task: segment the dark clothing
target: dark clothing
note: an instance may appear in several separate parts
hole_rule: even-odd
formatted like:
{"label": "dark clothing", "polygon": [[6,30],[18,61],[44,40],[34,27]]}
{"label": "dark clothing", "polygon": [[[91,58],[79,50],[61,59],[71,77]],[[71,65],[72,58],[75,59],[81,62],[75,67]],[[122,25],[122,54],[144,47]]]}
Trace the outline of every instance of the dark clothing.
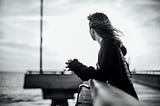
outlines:
{"label": "dark clothing", "polygon": [[[99,51],[98,58],[98,65],[99,65],[97,69],[94,68],[90,66],[89,68],[81,63],[79,63],[76,59],[72,62],[69,65],[70,70],[74,71],[81,79],[85,81],[89,79],[94,79],[99,80],[104,82],[108,81],[108,83],[120,89],[137,98],[137,95],[134,89],[132,84],[129,79],[126,73],[126,72],[121,56],[118,46],[114,43],[114,40],[110,39],[103,39],[101,43],[101,47]],[[126,54],[126,50],[124,46],[123,47],[123,51],[122,49],[123,54]]]}

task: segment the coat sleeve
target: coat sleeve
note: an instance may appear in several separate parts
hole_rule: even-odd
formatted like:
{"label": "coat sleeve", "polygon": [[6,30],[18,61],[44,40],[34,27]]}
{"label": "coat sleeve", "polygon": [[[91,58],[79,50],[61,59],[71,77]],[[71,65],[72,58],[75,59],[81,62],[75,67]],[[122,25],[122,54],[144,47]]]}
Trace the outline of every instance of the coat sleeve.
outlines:
{"label": "coat sleeve", "polygon": [[110,78],[112,69],[114,67],[113,63],[114,65],[114,52],[115,52],[113,47],[112,46],[114,45],[104,43],[104,44],[101,45],[101,57],[99,61],[100,68],[99,69],[95,69],[95,68],[91,66],[89,67],[86,66],[81,63],[76,59],[72,62],[69,65],[70,70],[76,72],[74,73],[78,75],[76,76],[78,76],[83,80],[85,81],[89,79],[96,79],[101,81],[105,81],[109,79]]}

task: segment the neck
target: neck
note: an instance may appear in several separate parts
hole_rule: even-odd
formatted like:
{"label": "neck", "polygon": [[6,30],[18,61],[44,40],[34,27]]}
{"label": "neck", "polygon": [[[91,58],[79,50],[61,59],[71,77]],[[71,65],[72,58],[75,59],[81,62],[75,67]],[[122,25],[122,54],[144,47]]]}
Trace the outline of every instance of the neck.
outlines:
{"label": "neck", "polygon": [[99,44],[101,44],[101,41],[104,39],[98,35],[97,34],[96,39]]}

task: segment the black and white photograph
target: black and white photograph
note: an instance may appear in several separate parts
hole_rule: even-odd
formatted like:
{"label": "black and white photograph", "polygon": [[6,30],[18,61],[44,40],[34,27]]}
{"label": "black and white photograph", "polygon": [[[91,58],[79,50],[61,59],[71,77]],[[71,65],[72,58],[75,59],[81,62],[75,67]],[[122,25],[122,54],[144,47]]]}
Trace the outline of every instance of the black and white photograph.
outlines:
{"label": "black and white photograph", "polygon": [[0,0],[0,106],[160,106],[160,10],[160,0]]}

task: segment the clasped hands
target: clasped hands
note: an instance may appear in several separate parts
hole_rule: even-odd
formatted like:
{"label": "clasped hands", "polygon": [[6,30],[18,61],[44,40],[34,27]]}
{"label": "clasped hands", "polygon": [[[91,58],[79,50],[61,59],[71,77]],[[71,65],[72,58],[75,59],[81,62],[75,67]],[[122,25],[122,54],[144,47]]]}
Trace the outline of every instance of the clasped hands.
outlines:
{"label": "clasped hands", "polygon": [[66,63],[65,61],[66,67],[67,69],[68,67],[68,71],[74,71],[74,67],[75,68],[77,63],[78,63],[80,62],[76,59],[69,59]]}

